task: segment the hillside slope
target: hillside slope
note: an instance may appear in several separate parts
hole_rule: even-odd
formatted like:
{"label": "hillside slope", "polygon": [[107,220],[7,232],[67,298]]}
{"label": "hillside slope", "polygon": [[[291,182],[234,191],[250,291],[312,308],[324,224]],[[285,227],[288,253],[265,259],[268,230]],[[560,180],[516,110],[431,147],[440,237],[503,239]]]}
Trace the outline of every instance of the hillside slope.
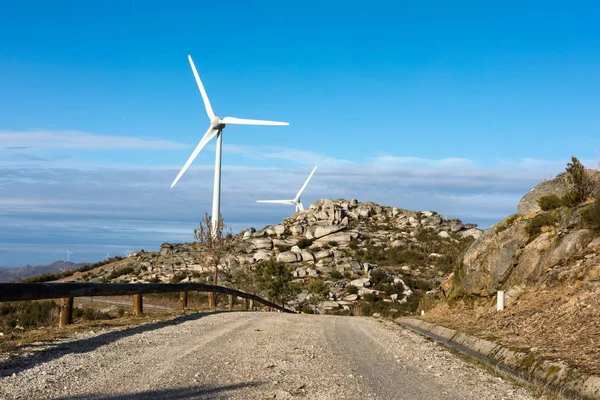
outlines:
{"label": "hillside slope", "polygon": [[[307,286],[311,279],[320,279],[328,285],[329,293],[321,304],[322,309],[350,311],[355,302],[367,295],[372,303],[380,302],[379,311],[386,311],[402,304],[410,303],[410,308],[415,309],[419,296],[411,297],[416,291],[420,295],[445,280],[458,261],[461,251],[483,233],[473,224],[463,224],[460,220],[444,217],[432,211],[417,212],[355,201],[322,199],[311,205],[307,210],[295,213],[278,224],[258,229],[250,228],[233,237],[234,249],[220,266],[222,283],[245,290],[258,291],[253,284],[237,279],[238,271],[252,270],[253,266],[266,260],[274,259],[289,265],[302,291],[287,304],[297,310],[306,305],[309,295]],[[138,252],[115,264],[108,264],[99,269],[76,275],[68,279],[107,282],[211,282],[210,261],[201,247],[194,243],[182,244],[163,243],[160,252]]]}

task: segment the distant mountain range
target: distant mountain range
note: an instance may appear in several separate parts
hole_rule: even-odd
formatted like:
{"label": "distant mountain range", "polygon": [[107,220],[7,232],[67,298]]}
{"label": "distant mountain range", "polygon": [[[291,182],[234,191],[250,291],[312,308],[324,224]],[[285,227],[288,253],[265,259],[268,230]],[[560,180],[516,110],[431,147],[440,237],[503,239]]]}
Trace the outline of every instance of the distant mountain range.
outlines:
{"label": "distant mountain range", "polygon": [[32,266],[28,265],[23,267],[0,269],[0,282],[8,282],[49,273],[58,273],[64,270],[70,270],[81,267],[83,263],[75,263],[68,261],[57,261],[47,265]]}

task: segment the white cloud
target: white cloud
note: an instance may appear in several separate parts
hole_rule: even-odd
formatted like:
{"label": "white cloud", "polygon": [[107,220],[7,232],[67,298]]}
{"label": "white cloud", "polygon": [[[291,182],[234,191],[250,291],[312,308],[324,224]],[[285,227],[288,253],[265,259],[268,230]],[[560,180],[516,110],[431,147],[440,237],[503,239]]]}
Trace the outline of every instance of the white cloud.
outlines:
{"label": "white cloud", "polygon": [[374,159],[373,164],[383,166],[406,165],[414,165],[437,166],[459,166],[474,165],[473,161],[468,159],[460,158],[427,159],[418,157],[404,156],[380,155]]}
{"label": "white cloud", "polygon": [[21,131],[8,131],[4,130],[0,132],[0,142],[5,150],[48,149],[117,149],[150,150],[177,149],[189,147],[188,145],[168,140],[154,139],[146,139],[128,136],[116,136],[102,135],[77,131],[63,131],[43,130]]}
{"label": "white cloud", "polygon": [[281,160],[290,161],[298,164],[313,165],[317,164],[323,166],[337,166],[353,164],[353,161],[330,157],[320,153],[289,148],[269,146],[250,146],[228,145],[224,145],[224,149],[227,153],[240,155],[249,158],[261,160],[269,159],[272,160]]}

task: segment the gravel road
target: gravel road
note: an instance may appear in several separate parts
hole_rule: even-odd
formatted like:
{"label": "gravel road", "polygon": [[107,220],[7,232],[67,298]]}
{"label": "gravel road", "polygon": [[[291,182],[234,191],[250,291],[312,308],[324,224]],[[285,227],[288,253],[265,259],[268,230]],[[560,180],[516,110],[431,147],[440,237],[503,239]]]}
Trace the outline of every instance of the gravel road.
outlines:
{"label": "gravel road", "polygon": [[516,387],[453,355],[440,346],[391,322],[384,322],[369,318],[255,313],[234,313],[198,314],[181,317],[173,321],[153,323],[122,330],[81,334],[76,338],[41,347],[30,354],[0,364],[0,398],[5,399],[239,399],[290,399],[298,397],[308,399],[512,399],[534,399],[526,389]]}

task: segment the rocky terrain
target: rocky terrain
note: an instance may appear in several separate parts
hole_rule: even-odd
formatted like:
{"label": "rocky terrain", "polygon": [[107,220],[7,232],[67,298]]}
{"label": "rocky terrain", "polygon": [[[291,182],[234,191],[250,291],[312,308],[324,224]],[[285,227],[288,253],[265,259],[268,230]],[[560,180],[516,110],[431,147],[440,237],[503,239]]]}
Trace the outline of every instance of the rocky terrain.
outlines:
{"label": "rocky terrain", "polygon": [[[552,180],[543,182],[524,196],[518,207],[519,212],[506,218],[483,233],[463,254],[461,264],[442,286],[439,292],[428,299],[426,319],[481,336],[495,338],[507,346],[533,351],[545,357],[565,361],[600,374],[600,349],[597,344],[597,338],[600,334],[600,207],[600,201],[591,197],[574,206],[567,206],[556,201],[572,190],[564,173]],[[495,308],[497,290],[504,290],[506,310],[498,314]],[[587,170],[597,183],[600,179],[600,171]],[[546,196],[552,196],[543,209],[540,205]]]}
{"label": "rocky terrain", "polygon": [[[473,224],[464,224],[459,220],[442,216],[432,211],[418,212],[383,206],[369,202],[322,199],[311,205],[307,210],[295,213],[278,224],[258,229],[250,228],[234,236],[232,249],[219,266],[221,284],[256,292],[256,287],[245,281],[235,280],[239,270],[250,270],[258,263],[273,259],[290,266],[296,283],[301,289],[298,295],[287,304],[300,311],[312,297],[307,288],[308,282],[315,279],[324,280],[330,291],[317,309],[335,311],[352,311],[355,304],[366,296],[370,302],[389,303],[376,307],[375,311],[397,312],[404,303],[415,309],[418,302],[417,296],[438,285],[446,279],[459,259],[460,251],[484,233]],[[206,252],[197,243],[177,244],[164,243],[159,252],[136,252],[123,260],[83,273],[76,274],[68,279],[107,282],[212,282],[210,260]]]}

